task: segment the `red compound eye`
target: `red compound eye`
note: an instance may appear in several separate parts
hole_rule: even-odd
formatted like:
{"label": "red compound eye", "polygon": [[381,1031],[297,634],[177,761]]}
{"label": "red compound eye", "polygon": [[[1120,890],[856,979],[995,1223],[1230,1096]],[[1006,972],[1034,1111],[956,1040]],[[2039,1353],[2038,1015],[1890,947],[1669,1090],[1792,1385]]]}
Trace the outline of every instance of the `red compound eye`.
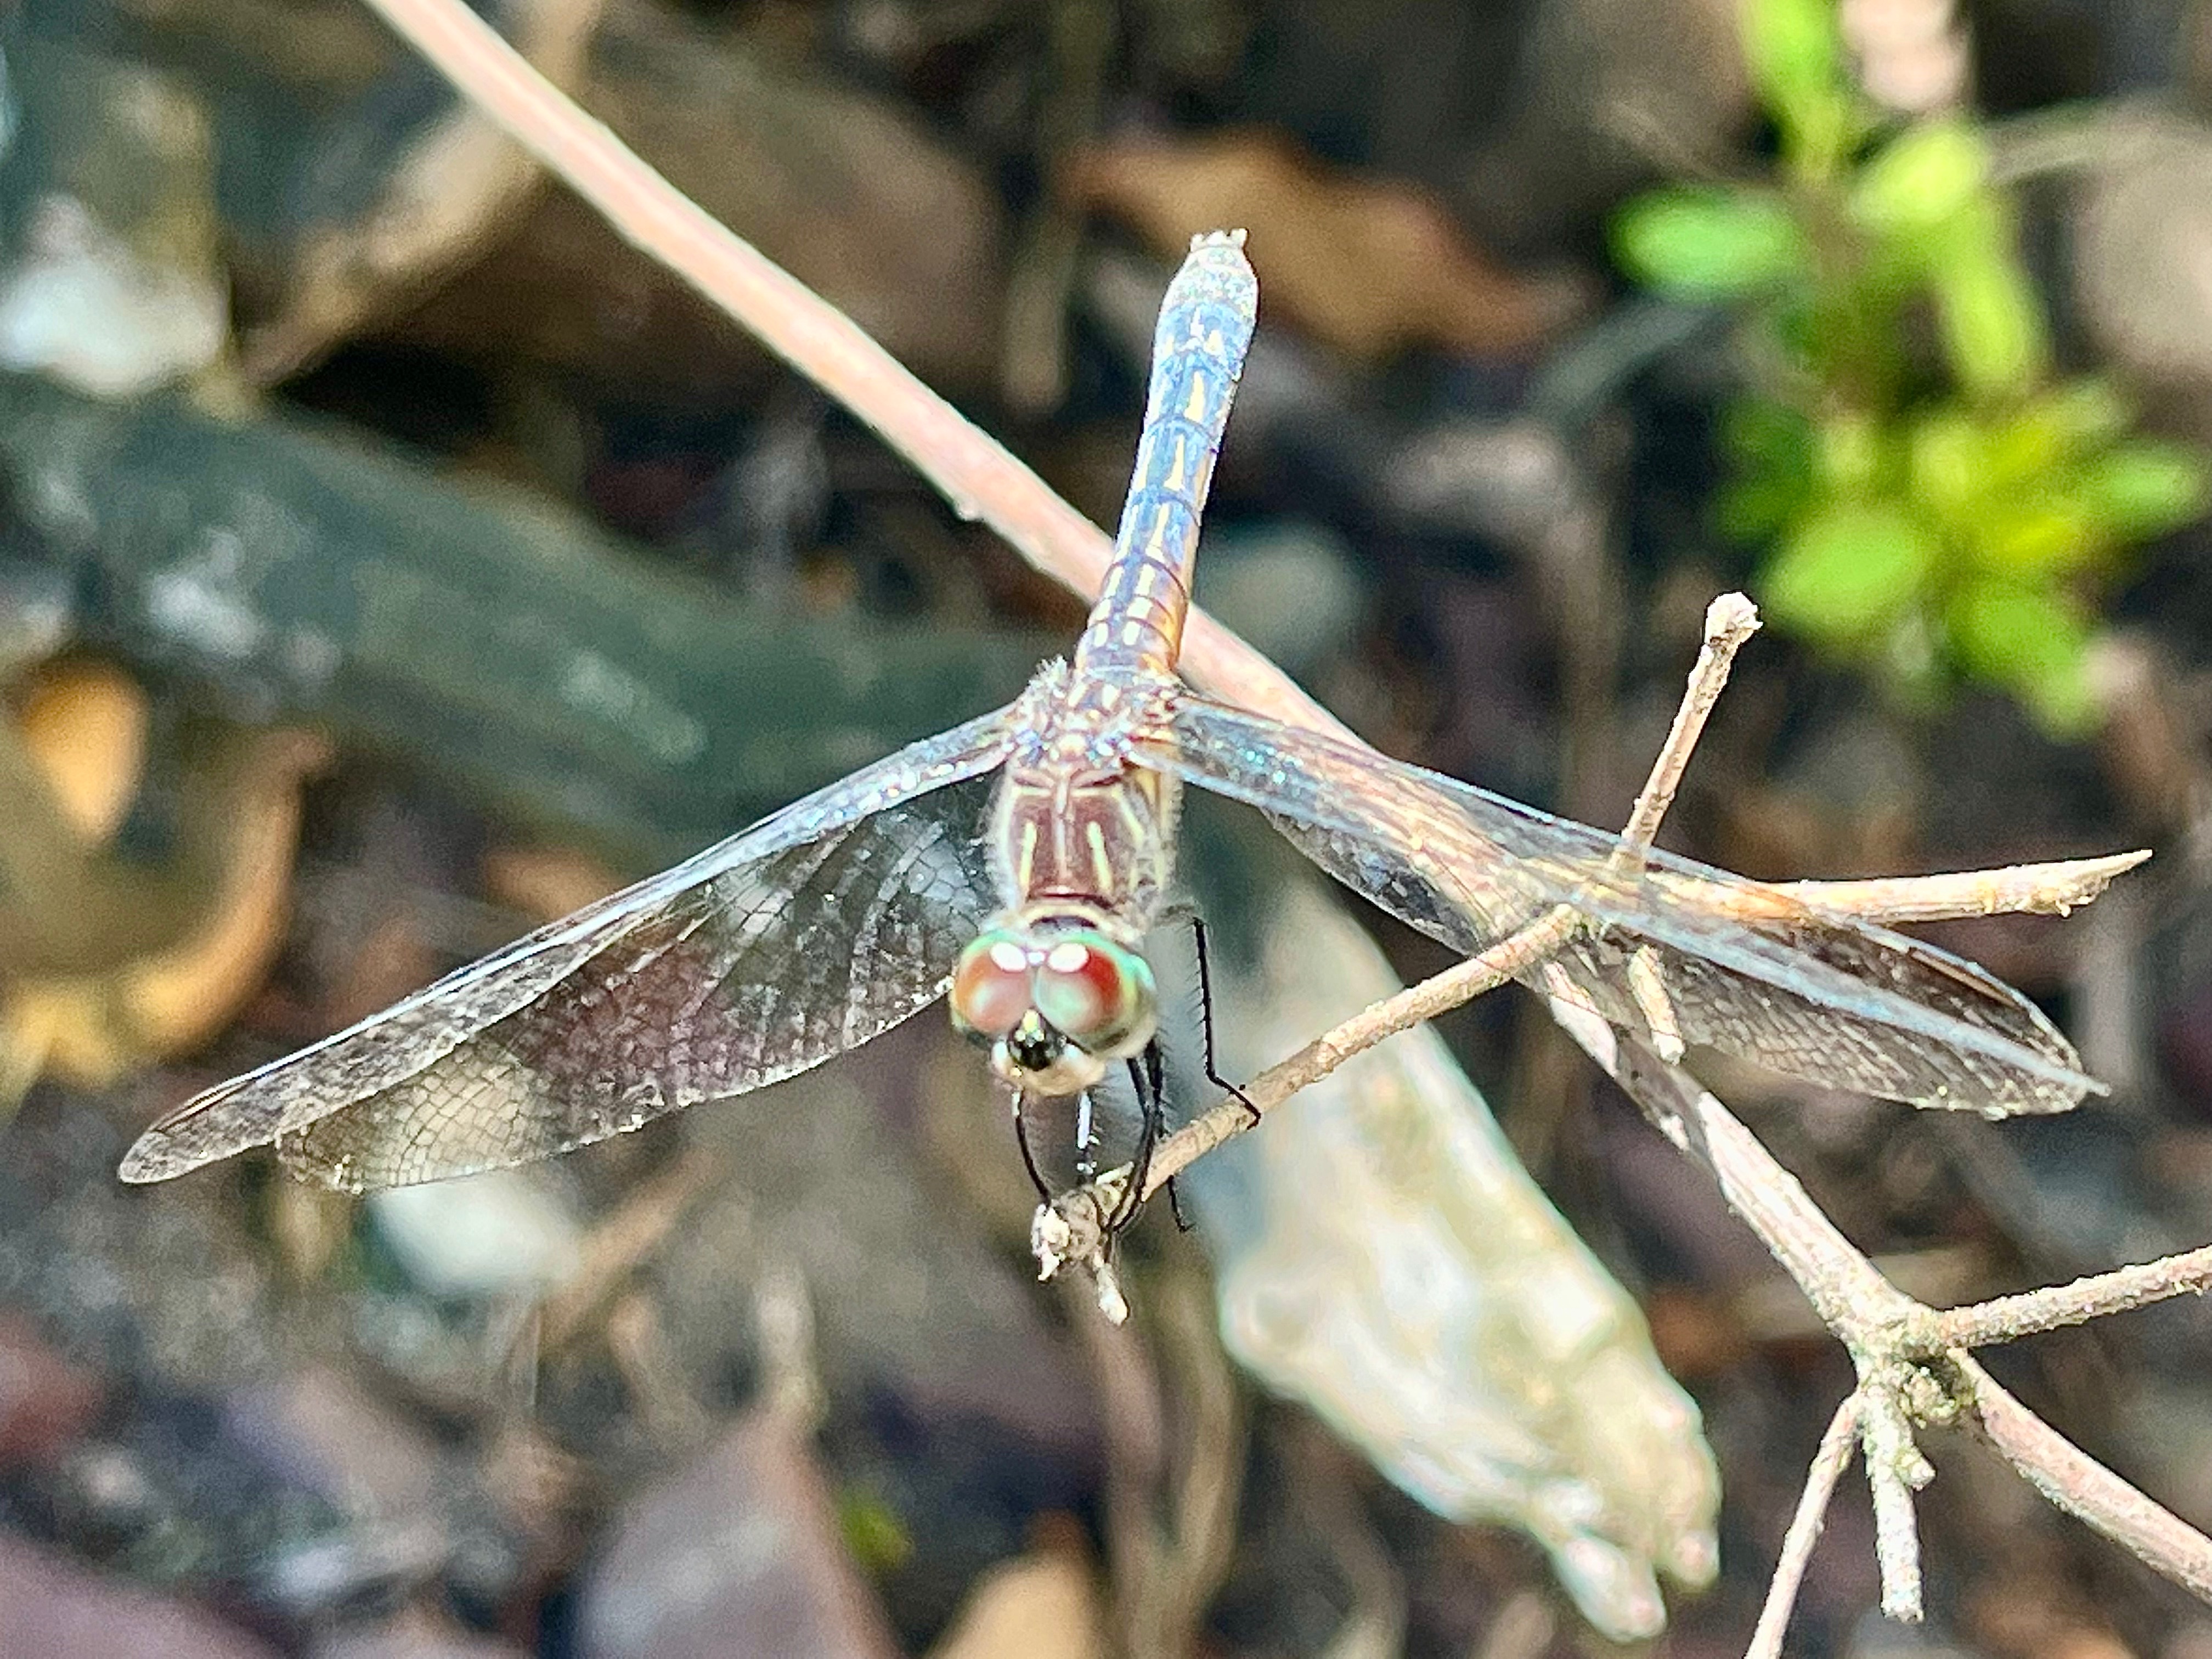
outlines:
{"label": "red compound eye", "polygon": [[1039,1012],[1055,1029],[1080,1044],[1115,1023],[1126,996],[1125,980],[1119,964],[1105,953],[1082,941],[1065,940],[1052,946],[1036,975],[1035,994]]}
{"label": "red compound eye", "polygon": [[1109,1052],[1142,1026],[1149,1035],[1152,975],[1140,957],[1099,936],[1087,933],[1063,939],[1052,945],[1034,975],[1033,994],[1037,1012],[1054,1030],[1093,1053]]}
{"label": "red compound eye", "polygon": [[950,989],[950,1008],[955,1024],[969,1034],[994,1039],[1009,1035],[1031,1006],[1031,979],[1028,952],[1020,942],[1004,933],[984,933],[963,950],[954,971]]}

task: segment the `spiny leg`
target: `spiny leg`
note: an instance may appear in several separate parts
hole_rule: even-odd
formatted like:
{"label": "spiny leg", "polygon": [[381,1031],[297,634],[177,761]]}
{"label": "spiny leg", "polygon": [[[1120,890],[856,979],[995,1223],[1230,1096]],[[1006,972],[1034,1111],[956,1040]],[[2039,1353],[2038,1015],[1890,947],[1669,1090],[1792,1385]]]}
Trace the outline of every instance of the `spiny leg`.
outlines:
{"label": "spiny leg", "polygon": [[1041,1202],[1049,1204],[1054,1195],[1036,1159],[1030,1140],[1023,1109],[1024,1099],[1023,1092],[1017,1088],[1013,1096],[1012,1120],[1016,1140],[1025,1168]]}
{"label": "spiny leg", "polygon": [[[1156,1042],[1146,1051],[1151,1077],[1151,1103],[1144,1123],[1138,1162],[1133,1169],[1133,1193],[1141,1193],[1152,1152],[1165,1131],[1164,1097],[1164,1052]],[[1176,1179],[1170,1176],[1165,1183],[1173,1218],[1179,1231],[1188,1232],[1192,1228],[1182,1207]],[[1136,1080],[1135,1064],[1132,1062],[1133,1084]],[[1139,1090],[1140,1102],[1144,1099],[1144,1090]]]}
{"label": "spiny leg", "polygon": [[1253,1123],[1259,1122],[1262,1114],[1242,1089],[1218,1073],[1215,1059],[1213,1009],[1209,955],[1205,921],[1194,910],[1188,915],[1192,928],[1200,983],[1203,1072],[1208,1082],[1237,1100],[1244,1108]]}
{"label": "spiny leg", "polygon": [[1140,1110],[1140,1128],[1127,1189],[1106,1224],[1109,1234],[1120,1231],[1133,1221],[1140,1205],[1152,1154],[1164,1127],[1164,1061],[1159,1044],[1155,1041],[1147,1045],[1142,1054],[1126,1062]]}
{"label": "spiny leg", "polygon": [[1187,1233],[1192,1230],[1192,1224],[1188,1218],[1181,1202],[1176,1177],[1170,1176],[1164,1183],[1173,1218],[1178,1231]]}

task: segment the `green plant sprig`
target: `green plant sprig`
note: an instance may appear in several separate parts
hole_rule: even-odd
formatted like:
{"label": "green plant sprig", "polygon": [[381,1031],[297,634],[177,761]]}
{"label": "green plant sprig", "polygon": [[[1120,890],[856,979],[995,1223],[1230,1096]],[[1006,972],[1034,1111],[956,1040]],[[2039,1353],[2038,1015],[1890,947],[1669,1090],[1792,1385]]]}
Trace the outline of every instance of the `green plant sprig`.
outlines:
{"label": "green plant sprig", "polygon": [[1747,389],[1722,416],[1731,479],[1717,506],[1723,531],[1765,547],[1755,587],[1773,620],[1830,650],[1881,668],[1892,685],[1924,702],[1965,678],[2008,689],[2057,733],[2079,732],[2095,715],[2084,669],[2099,599],[2133,546],[2201,516],[2212,493],[2204,458],[2191,447],[2135,434],[2133,410],[2104,379],[2056,377],[2044,310],[2020,255],[2017,205],[1994,178],[1985,132],[1963,115],[1897,121],[1865,98],[1850,74],[1832,0],[1747,0],[1741,11],[1746,64],[1779,140],[1777,167],[1759,181],[1665,186],[1628,203],[1613,227],[1618,258],[1637,279],[1673,295],[1741,307]]}

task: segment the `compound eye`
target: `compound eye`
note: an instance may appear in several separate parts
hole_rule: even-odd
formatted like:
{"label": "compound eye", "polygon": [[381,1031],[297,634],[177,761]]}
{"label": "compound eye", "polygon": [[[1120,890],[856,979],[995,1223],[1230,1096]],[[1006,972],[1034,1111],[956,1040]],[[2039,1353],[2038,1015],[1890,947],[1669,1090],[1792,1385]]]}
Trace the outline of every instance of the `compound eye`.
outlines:
{"label": "compound eye", "polygon": [[1154,993],[1152,972],[1142,957],[1095,933],[1083,932],[1063,936],[1052,945],[1034,973],[1031,989],[1037,1012],[1048,1024],[1092,1054],[1120,1055],[1136,1053],[1150,1039],[1153,1027]]}
{"label": "compound eye", "polygon": [[998,1040],[1011,1034],[1031,1006],[1031,973],[1029,951],[1018,939],[1002,932],[987,932],[963,949],[951,978],[949,1001],[953,1024],[965,1034],[983,1040]]}

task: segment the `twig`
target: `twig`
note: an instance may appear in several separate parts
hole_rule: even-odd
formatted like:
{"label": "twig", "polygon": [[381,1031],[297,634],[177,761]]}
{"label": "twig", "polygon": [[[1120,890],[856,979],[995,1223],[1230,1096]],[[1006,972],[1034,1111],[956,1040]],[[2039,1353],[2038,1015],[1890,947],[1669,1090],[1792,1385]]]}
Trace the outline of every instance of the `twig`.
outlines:
{"label": "twig", "polygon": [[1856,1390],[1840,1402],[1814,1458],[1786,1536],[1745,1659],[1780,1659],[1783,1639],[1813,1550],[1824,1528],[1826,1513],[1858,1437],[1861,1397]]}
{"label": "twig", "polygon": [[1936,1313],[1932,1323],[1934,1337],[1946,1347],[1968,1348],[2006,1342],[2025,1334],[2073,1325],[2184,1294],[2203,1294],[2212,1286],[2212,1245],[2150,1261],[2080,1279],[2069,1283]]}
{"label": "twig", "polygon": [[1901,1362],[1861,1367],[1861,1444],[1874,1510],[1875,1552],[1881,1580],[1882,1611],[1895,1620],[1917,1623],[1924,1617],[1923,1586],[1913,1493],[1929,1483],[1935,1473],[1914,1440],[1914,1420],[1907,1402],[1912,1375]]}
{"label": "twig", "polygon": [[[2150,858],[2148,848],[2100,857],[2014,866],[1998,870],[1861,880],[1776,883],[1773,890],[1806,906],[1888,925],[2014,914],[2064,915],[2100,896],[2113,878]],[[1715,896],[1720,903],[1741,906],[1733,913],[1751,916],[1755,895]]]}
{"label": "twig", "polygon": [[1639,852],[1649,848],[1674,799],[1692,753],[1728,680],[1735,655],[1760,625],[1756,608],[1744,594],[1732,592],[1720,595],[1709,605],[1705,619],[1701,648],[1671,726],[1621,836],[1623,848]]}
{"label": "twig", "polygon": [[2144,1563],[2208,1601],[2212,1601],[2212,1540],[2087,1455],[2007,1393],[1971,1358],[1960,1354],[1954,1361],[1974,1397],[1969,1423],[2050,1502],[2120,1544]]}
{"label": "twig", "polygon": [[[1531,969],[1565,943],[1580,923],[1576,913],[1562,906],[1490,949],[1363,1011],[1257,1076],[1243,1091],[1253,1109],[1262,1115],[1391,1036],[1425,1021]],[[1142,1193],[1146,1199],[1155,1194],[1170,1176],[1255,1123],[1242,1101],[1231,1100],[1210,1109],[1161,1143],[1153,1152]]]}

